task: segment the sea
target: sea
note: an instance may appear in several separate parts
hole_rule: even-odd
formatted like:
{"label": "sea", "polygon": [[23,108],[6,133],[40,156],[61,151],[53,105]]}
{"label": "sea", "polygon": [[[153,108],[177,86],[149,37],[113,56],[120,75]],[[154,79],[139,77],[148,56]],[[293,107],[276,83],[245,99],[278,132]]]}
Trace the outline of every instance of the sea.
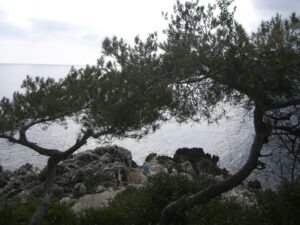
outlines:
{"label": "sea", "polygon": [[[201,147],[206,152],[214,155],[218,155],[220,159],[219,166],[224,167],[232,173],[238,170],[247,159],[254,136],[253,122],[252,117],[239,106],[228,106],[228,111],[227,115],[216,123],[209,123],[205,121],[196,122],[190,121],[183,123],[179,123],[173,120],[163,123],[159,130],[138,140],[130,138],[118,139],[114,139],[108,143],[102,143],[97,140],[89,140],[87,144],[77,151],[80,152],[101,146],[112,145],[119,145],[131,151],[133,158],[138,164],[142,164],[146,156],[151,153],[172,156],[178,148],[187,147]],[[11,98],[15,91],[20,91],[22,82],[27,75],[31,76],[52,77],[58,80],[66,76],[71,69],[71,65],[47,65],[25,64],[0,64],[0,97],[6,97]],[[75,141],[80,128],[77,124],[69,120],[67,129],[56,124],[49,126],[47,130],[40,126],[32,127],[28,132],[28,138],[42,146],[64,150],[71,146]],[[47,157],[42,156],[30,149],[17,144],[12,144],[5,140],[0,139],[0,164],[5,169],[10,170],[14,170],[26,163],[30,163],[41,168],[46,164]],[[262,173],[258,171],[255,176],[263,179],[265,184],[271,184],[274,179],[271,179],[269,173]],[[267,152],[275,146],[267,145],[263,151]],[[78,69],[82,66],[73,66]]]}

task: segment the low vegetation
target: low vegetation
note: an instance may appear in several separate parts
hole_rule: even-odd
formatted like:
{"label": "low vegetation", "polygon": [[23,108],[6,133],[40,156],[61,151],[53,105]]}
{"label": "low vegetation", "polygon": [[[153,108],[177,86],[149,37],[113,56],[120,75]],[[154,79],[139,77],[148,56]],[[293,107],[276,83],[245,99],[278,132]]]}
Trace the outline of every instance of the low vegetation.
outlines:
{"label": "low vegetation", "polygon": [[[52,200],[52,205],[45,216],[42,225],[123,225],[142,225],[157,224],[160,218],[160,212],[167,203],[181,197],[198,191],[208,186],[210,182],[204,178],[192,181],[185,177],[181,176],[177,176],[157,175],[150,180],[149,184],[145,187],[137,189],[132,187],[127,189],[116,197],[109,207],[101,209],[93,209],[87,210],[78,215],[73,214],[69,206],[61,204],[55,199]],[[239,204],[233,201],[225,201],[217,198],[205,204],[190,209],[183,213],[178,212],[176,220],[177,224],[198,225],[211,225],[215,224],[222,225],[250,225],[254,224],[259,225],[294,225],[298,224],[300,217],[300,183],[299,181],[292,186],[286,184],[281,186],[277,191],[266,191],[258,194],[258,204],[255,206],[248,206]],[[25,204],[0,206],[0,224],[22,225],[27,223],[41,199],[35,198]]]}

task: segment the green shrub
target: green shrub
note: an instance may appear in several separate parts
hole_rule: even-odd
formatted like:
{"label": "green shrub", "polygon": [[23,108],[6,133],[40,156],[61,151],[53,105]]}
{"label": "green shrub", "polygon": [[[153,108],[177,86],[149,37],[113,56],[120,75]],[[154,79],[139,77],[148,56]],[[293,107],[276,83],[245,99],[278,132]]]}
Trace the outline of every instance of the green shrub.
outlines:
{"label": "green shrub", "polygon": [[[206,187],[211,182],[207,179],[200,179],[192,181],[185,177],[181,176],[171,176],[160,174],[149,179],[148,186],[141,188],[129,188],[117,195],[109,207],[98,209],[92,209],[86,210],[77,215],[73,214],[69,206],[63,205],[55,200],[45,216],[42,225],[143,225],[156,224],[160,218],[161,210],[169,203],[181,197],[195,193]],[[282,225],[294,225],[299,224],[300,218],[300,181],[292,186],[288,185],[283,185],[277,192],[271,191],[262,192],[259,197],[257,206],[244,206],[232,201],[220,201],[218,197],[205,204],[197,206],[184,213],[178,212],[176,219],[180,225]],[[0,207],[0,225],[25,225],[40,202],[40,198],[36,198],[25,204],[8,204]]]}
{"label": "green shrub", "polygon": [[[169,176],[164,174],[160,174],[150,178],[147,187],[137,189],[135,188],[129,188],[118,195],[117,195],[110,206],[106,208],[97,210],[88,210],[80,215],[77,221],[79,225],[85,225],[89,224],[98,225],[104,224],[109,225],[143,225],[156,224],[160,218],[161,210],[169,203],[185,195],[188,195],[200,190],[209,184],[208,180],[204,179],[192,181],[185,177],[181,176]],[[183,215],[178,214],[178,220],[181,225],[183,220]]]}
{"label": "green shrub", "polygon": [[266,223],[274,225],[294,225],[299,224],[300,218],[300,180],[292,185],[285,183],[279,187],[277,192],[273,191],[266,191],[260,195],[258,199],[260,210],[261,217],[265,219]]}
{"label": "green shrub", "polygon": [[[40,198],[35,198],[24,204],[7,204],[0,206],[0,225],[26,225],[29,221],[32,215],[36,209],[39,205],[41,200]],[[54,199],[51,206],[47,212],[43,221],[41,225],[73,225],[74,217],[69,207],[66,206],[59,203]]]}
{"label": "green shrub", "polygon": [[257,225],[262,224],[259,217],[257,217],[257,208],[252,206],[253,207],[248,207],[240,205],[238,203],[231,201],[221,201],[217,199],[214,199],[205,204],[197,206],[191,209],[186,212],[187,224],[194,225],[253,225]]}

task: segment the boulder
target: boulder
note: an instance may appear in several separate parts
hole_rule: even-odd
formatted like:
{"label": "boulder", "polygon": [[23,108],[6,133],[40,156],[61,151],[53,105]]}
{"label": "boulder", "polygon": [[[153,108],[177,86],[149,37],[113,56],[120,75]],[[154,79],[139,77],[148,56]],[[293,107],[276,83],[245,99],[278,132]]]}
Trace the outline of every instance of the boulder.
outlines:
{"label": "boulder", "polygon": [[123,190],[124,189],[120,189],[120,190],[113,191],[111,190],[96,194],[90,194],[82,196],[78,201],[72,208],[72,210],[76,213],[77,213],[83,210],[92,208],[95,209],[105,207],[107,207],[112,200],[117,194]]}
{"label": "boulder", "polygon": [[143,170],[139,168],[132,168],[129,173],[128,178],[128,184],[132,186],[136,186],[145,185],[147,182],[147,177],[143,174]]}

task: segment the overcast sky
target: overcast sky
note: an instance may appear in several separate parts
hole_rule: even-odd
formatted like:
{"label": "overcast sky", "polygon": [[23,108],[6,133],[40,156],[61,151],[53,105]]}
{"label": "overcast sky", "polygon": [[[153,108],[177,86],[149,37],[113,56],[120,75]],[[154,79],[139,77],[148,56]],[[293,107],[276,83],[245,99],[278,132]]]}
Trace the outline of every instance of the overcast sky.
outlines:
{"label": "overcast sky", "polygon": [[[160,31],[166,27],[166,23],[161,15],[162,10],[171,12],[176,0],[0,0],[0,63],[67,64],[75,65],[94,64],[100,55],[101,49],[101,42],[104,37],[115,35],[122,37],[129,41],[139,34],[142,38],[152,31]],[[299,13],[300,5],[300,0],[234,0],[237,7],[236,17],[238,21],[242,23],[249,32],[255,30],[259,24],[261,20],[265,20],[276,14],[277,12],[284,16],[288,16],[293,12]],[[200,2],[206,3],[208,0],[200,0]]]}

